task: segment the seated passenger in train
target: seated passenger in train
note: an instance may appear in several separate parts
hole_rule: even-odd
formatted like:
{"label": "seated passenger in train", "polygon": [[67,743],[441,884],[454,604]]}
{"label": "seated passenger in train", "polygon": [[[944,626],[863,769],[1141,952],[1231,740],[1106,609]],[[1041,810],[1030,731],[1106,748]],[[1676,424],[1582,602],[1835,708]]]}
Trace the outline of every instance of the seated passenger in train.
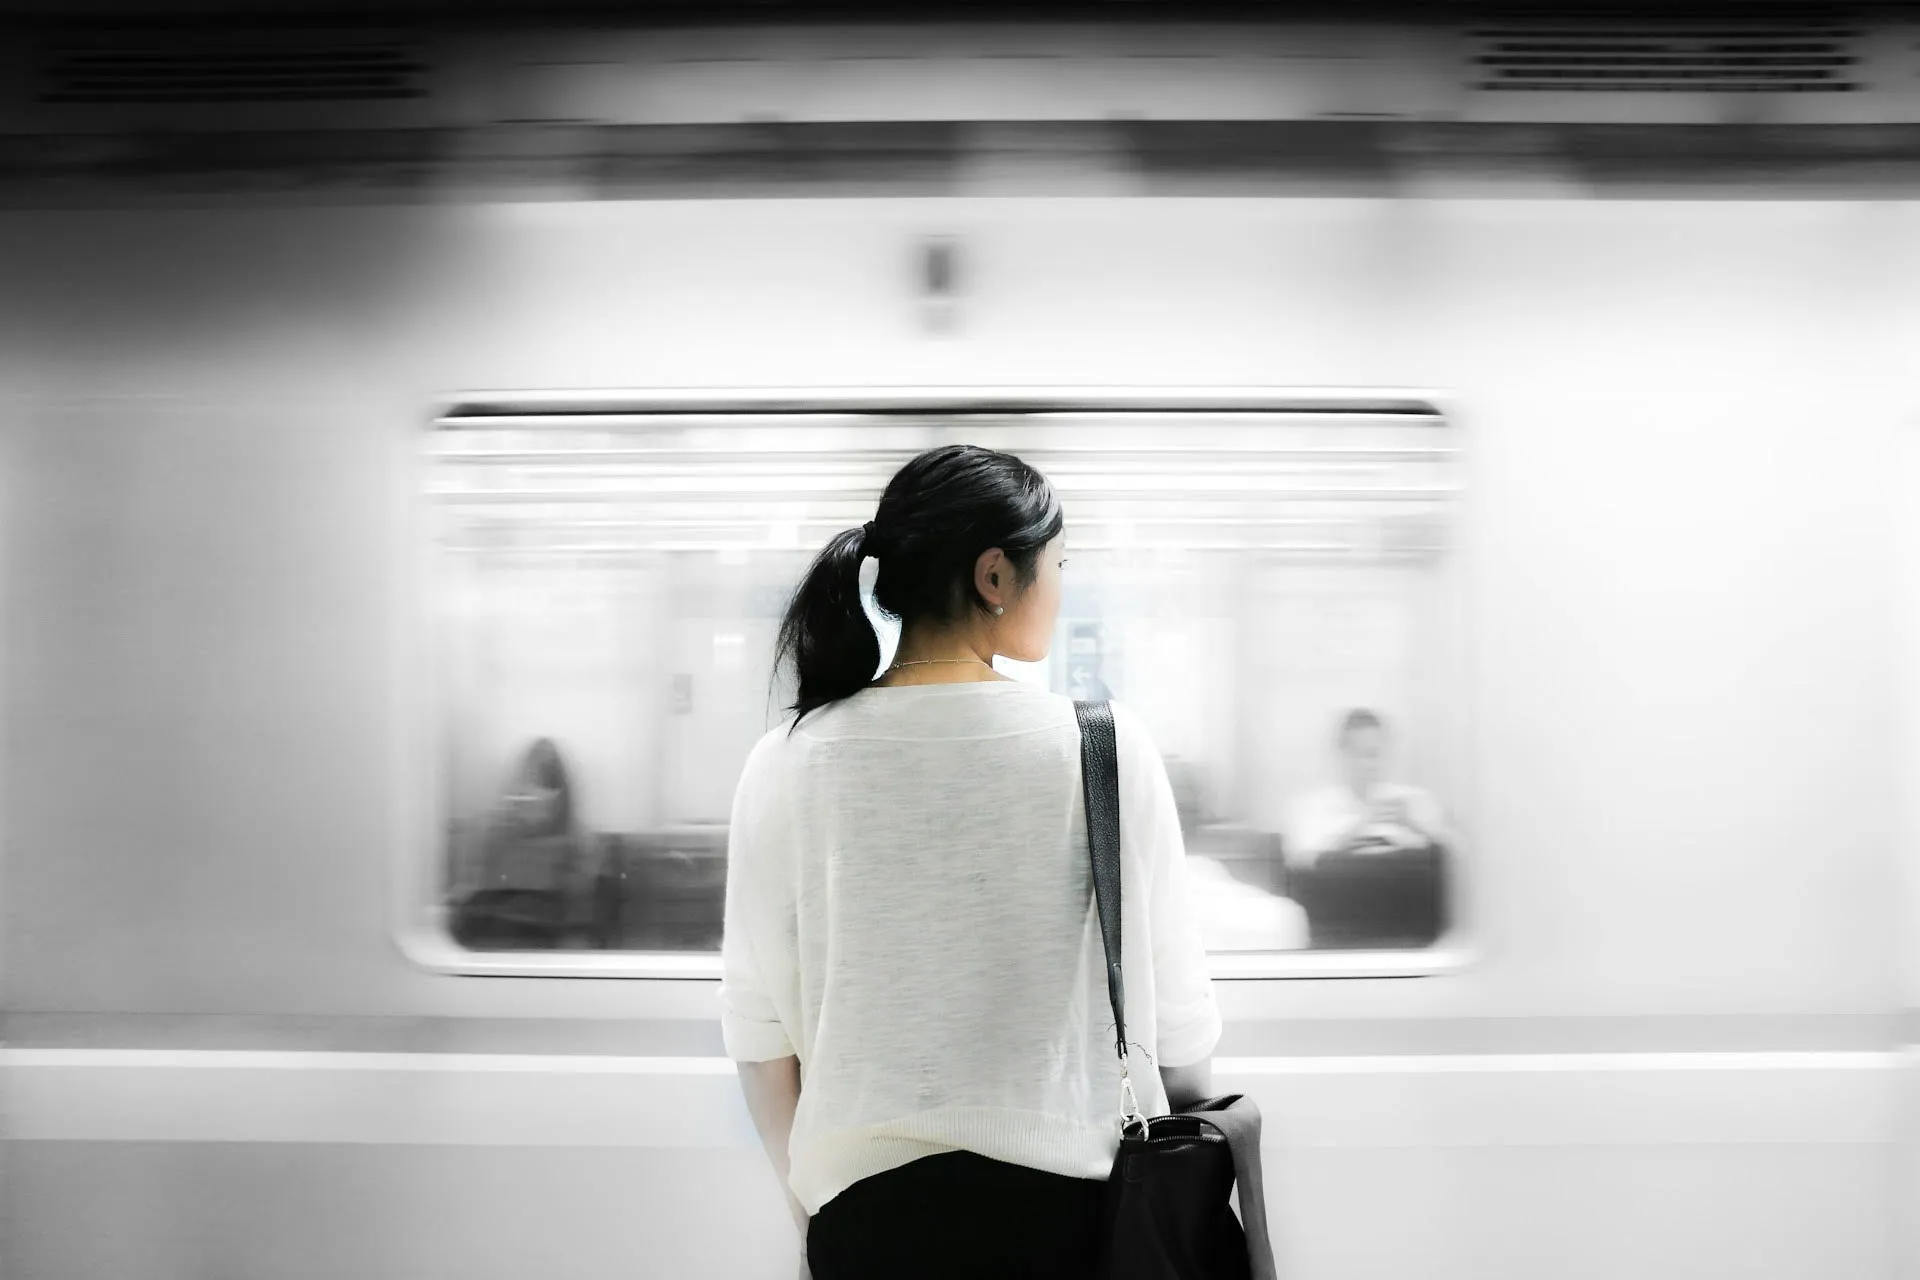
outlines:
{"label": "seated passenger in train", "polygon": [[1291,807],[1286,827],[1286,856],[1290,867],[1307,868],[1329,853],[1374,854],[1422,850],[1448,844],[1443,810],[1431,793],[1417,786],[1385,780],[1389,737],[1380,715],[1359,707],[1345,715],[1337,736],[1341,782],[1300,796]]}
{"label": "seated passenger in train", "polygon": [[573,791],[568,771],[555,743],[543,737],[532,743],[521,757],[489,824],[482,849],[479,886],[454,906],[452,930],[457,942],[474,949],[551,948],[561,946],[590,923],[592,904],[587,889],[582,844],[575,824]]}

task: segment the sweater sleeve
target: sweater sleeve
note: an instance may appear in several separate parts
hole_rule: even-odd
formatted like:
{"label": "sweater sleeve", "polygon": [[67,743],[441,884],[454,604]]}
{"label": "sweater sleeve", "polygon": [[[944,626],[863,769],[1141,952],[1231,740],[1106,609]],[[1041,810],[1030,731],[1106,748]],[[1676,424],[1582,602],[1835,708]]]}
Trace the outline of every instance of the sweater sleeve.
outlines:
{"label": "sweater sleeve", "polygon": [[1138,838],[1148,883],[1147,904],[1155,991],[1158,1046],[1153,1049],[1157,1066],[1189,1066],[1210,1056],[1222,1035],[1222,1021],[1215,1002],[1204,943],[1189,889],[1189,875],[1176,804],[1163,759],[1143,724],[1124,707],[1114,706],[1123,798],[1123,840],[1130,825]]}
{"label": "sweater sleeve", "polygon": [[768,1061],[796,1054],[794,1046],[770,993],[787,987],[795,959],[770,946],[765,924],[770,910],[777,910],[770,880],[775,872],[764,841],[777,836],[778,825],[769,822],[765,739],[750,755],[736,790],[729,824],[722,949],[723,979],[719,991],[723,1040],[727,1056],[737,1062]]}

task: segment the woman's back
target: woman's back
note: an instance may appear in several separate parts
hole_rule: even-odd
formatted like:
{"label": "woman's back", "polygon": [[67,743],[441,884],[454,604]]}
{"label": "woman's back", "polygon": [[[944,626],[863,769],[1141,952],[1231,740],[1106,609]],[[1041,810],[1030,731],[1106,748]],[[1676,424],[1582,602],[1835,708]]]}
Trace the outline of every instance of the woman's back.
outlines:
{"label": "woman's back", "polygon": [[[928,449],[898,469],[882,493],[873,520],[833,535],[808,567],[781,620],[775,664],[794,675],[796,721],[771,732],[753,749],[739,783],[731,825],[721,989],[725,1045],[820,1280],[874,1277],[1087,1274],[1098,1252],[1103,1190],[1117,1152],[1121,1080],[1091,886],[1075,716],[1071,703],[1048,692],[1002,680],[996,658],[1030,663],[1046,658],[1061,617],[1066,515],[1049,480],[1014,455],[959,443]],[[1160,1113],[1169,1087],[1187,1099],[1208,1087],[1206,1061],[1221,1031],[1199,935],[1185,899],[1180,829],[1164,765],[1138,722],[1115,708],[1121,799],[1124,1008],[1138,1105]],[[870,602],[901,627],[890,662],[869,613],[863,565],[873,563]]]}
{"label": "woman's back", "polygon": [[[747,1061],[799,1053],[805,1082],[791,1137],[791,1187],[810,1213],[857,1180],[934,1152],[964,1150],[1074,1177],[1104,1178],[1113,1160],[1120,1083],[1085,841],[1078,734],[1071,701],[1025,684],[993,680],[869,689],[768,735],[751,754],[736,801],[730,853],[724,1024],[731,1056]],[[1210,1054],[1220,1030],[1199,940],[1185,900],[1180,832],[1163,764],[1137,720],[1116,709],[1122,791],[1124,952],[1130,1038],[1167,1066],[1196,1062]],[[1168,1109],[1156,1071],[1134,1073],[1141,1104],[1151,1113]]]}

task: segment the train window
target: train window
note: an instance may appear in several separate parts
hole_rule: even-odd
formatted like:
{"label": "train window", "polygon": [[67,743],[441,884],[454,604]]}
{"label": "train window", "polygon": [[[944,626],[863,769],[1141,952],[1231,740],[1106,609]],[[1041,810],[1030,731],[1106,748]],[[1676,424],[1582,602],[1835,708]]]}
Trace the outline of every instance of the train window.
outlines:
{"label": "train window", "polygon": [[1020,453],[1052,477],[1066,501],[1072,560],[1050,660],[1014,673],[1065,694],[1123,699],[1151,726],[1169,766],[1210,948],[1225,958],[1422,951],[1447,934],[1462,856],[1461,576],[1454,538],[1462,488],[1456,432],[1420,401],[1244,400],[895,403],[848,398],[814,404],[570,403],[463,405],[438,422],[429,446],[441,824],[431,913],[468,958],[535,958],[553,970],[649,956],[701,973],[720,942],[728,810],[739,765],[789,697],[770,667],[778,616],[806,563],[832,533],[867,519],[888,476],[914,452],[959,438]]}

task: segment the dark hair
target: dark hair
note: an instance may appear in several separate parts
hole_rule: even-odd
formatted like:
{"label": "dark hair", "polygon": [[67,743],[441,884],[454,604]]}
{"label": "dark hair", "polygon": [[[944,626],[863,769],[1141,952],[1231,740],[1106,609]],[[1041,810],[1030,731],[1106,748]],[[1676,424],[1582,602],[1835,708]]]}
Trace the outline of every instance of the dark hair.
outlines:
{"label": "dark hair", "polygon": [[550,739],[542,737],[530,744],[518,763],[509,786],[511,791],[530,785],[557,792],[552,819],[543,830],[531,834],[541,835],[564,834],[572,829],[573,813],[573,799],[570,778],[556,744]]}
{"label": "dark hair", "polygon": [[1384,730],[1384,723],[1380,716],[1373,711],[1363,708],[1357,708],[1348,712],[1342,721],[1337,740],[1343,746],[1351,734],[1366,729]]}
{"label": "dark hair", "polygon": [[873,594],[877,608],[906,625],[925,620],[953,624],[970,608],[988,610],[973,583],[973,568],[980,554],[998,547],[1013,565],[1017,585],[1024,588],[1034,580],[1038,553],[1065,526],[1061,504],[1050,482],[1036,469],[1011,454],[971,445],[950,445],[923,452],[899,469],[886,487],[872,522],[836,535],[813,561],[787,608],[776,643],[775,665],[791,662],[797,678],[796,719],[861,690],[875,677],[881,656],[879,638],[861,604],[859,577],[862,558],[872,555],[879,564]]}

